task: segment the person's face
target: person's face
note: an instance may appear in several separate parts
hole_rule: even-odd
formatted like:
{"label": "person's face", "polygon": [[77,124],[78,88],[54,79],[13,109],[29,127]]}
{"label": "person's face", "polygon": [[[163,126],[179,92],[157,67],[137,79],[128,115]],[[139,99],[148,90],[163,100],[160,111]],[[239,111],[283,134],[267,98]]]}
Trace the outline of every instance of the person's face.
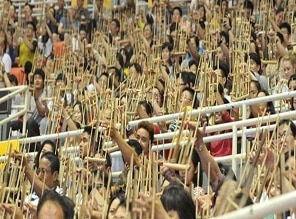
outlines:
{"label": "person's face", "polygon": [[58,4],[59,8],[63,8],[64,6],[64,0],[58,0]]}
{"label": "person's face", "polygon": [[174,9],[176,10],[173,11],[172,20],[174,22],[179,23],[181,19],[181,16],[179,10]]}
{"label": "person's face", "polygon": [[83,158],[87,156],[88,156],[90,149],[91,140],[91,136],[86,132],[83,132],[81,136],[81,138],[79,146],[79,153],[81,158]]}
{"label": "person's face", "polygon": [[247,20],[249,20],[251,15],[251,10],[246,8],[244,8],[243,11],[243,16],[246,17]]}
{"label": "person's face", "polygon": [[153,34],[152,29],[151,31],[151,26],[150,25],[146,25],[144,29],[144,32],[143,32],[145,39],[150,40],[152,38]]}
{"label": "person's face", "polygon": [[86,33],[86,32],[82,30],[79,32],[80,38],[81,40],[85,39],[87,34]]}
{"label": "person's face", "polygon": [[64,215],[62,207],[57,203],[50,200],[49,200],[45,202],[41,208],[38,217],[38,219],[53,219],[51,218],[60,219],[64,219]]}
{"label": "person's face", "polygon": [[252,99],[256,97],[257,97],[258,91],[257,87],[256,87],[255,83],[251,82],[250,85],[250,94],[249,98]]}
{"label": "person's face", "polygon": [[58,177],[58,171],[52,172],[50,165],[51,164],[49,160],[43,157],[43,158],[40,159],[39,163],[38,172],[37,170],[38,176],[38,177],[41,181],[45,183],[45,185],[49,187],[50,188],[54,188],[55,184],[56,181]]}
{"label": "person's face", "polygon": [[286,28],[281,28],[281,33],[282,33],[285,40],[288,41],[289,40],[289,36],[288,29]]}
{"label": "person's face", "polygon": [[222,113],[220,112],[215,112],[214,114],[215,118],[214,116],[215,124],[219,124],[223,123],[222,117]]}
{"label": "person's face", "polygon": [[82,111],[81,113],[80,108],[78,104],[77,103],[74,107],[73,112],[73,118],[75,122],[81,123],[82,121]]}
{"label": "person's face", "polygon": [[33,36],[34,30],[33,26],[30,24],[28,24],[26,30],[26,35],[30,37],[31,36]]}
{"label": "person's face", "polygon": [[227,1],[222,1],[221,8],[222,12],[225,13],[227,9]]}
{"label": "person's face", "polygon": [[216,69],[215,72],[217,77],[218,83],[222,85],[223,88],[226,82],[226,79],[227,78],[223,77],[223,75],[220,69]]}
{"label": "person's face", "polygon": [[170,52],[168,48],[164,48],[162,51],[162,60],[166,62],[169,60],[170,56]]}
{"label": "person's face", "polygon": [[116,212],[116,208],[117,209],[120,202],[119,198],[115,198],[112,202],[110,206],[108,214],[108,218],[112,219],[113,218],[114,218]]}
{"label": "person's face", "polygon": [[34,76],[34,87],[37,89],[43,89],[43,78],[38,74]]}
{"label": "person's face", "polygon": [[292,91],[296,90],[296,80],[291,80],[289,84],[289,90]]}
{"label": "person's face", "polygon": [[180,97],[179,102],[179,107],[181,111],[184,107],[188,106],[192,106],[192,100],[193,102],[191,94],[190,95],[189,91],[185,90],[186,91],[183,91]]}
{"label": "person's face", "polygon": [[44,154],[47,152],[54,152],[52,146],[49,144],[45,144],[42,149],[40,153],[39,161],[40,163],[40,159],[43,155]]}
{"label": "person's face", "polygon": [[218,59],[220,60],[224,60],[224,55],[222,50],[221,47],[217,47],[217,53],[216,54]]}
{"label": "person's face", "polygon": [[137,130],[136,135],[136,139],[138,140],[142,147],[143,151],[145,155],[148,154],[150,147],[150,138],[149,133],[146,129],[142,128],[141,128]]}
{"label": "person's face", "polygon": [[276,22],[278,25],[282,23],[284,14],[282,13],[284,12],[281,12],[277,14],[276,17]]}
{"label": "person's face", "polygon": [[285,77],[287,80],[291,77],[290,76],[294,74],[294,69],[292,64],[291,61],[287,60],[284,60],[283,65],[283,69]]}
{"label": "person's face", "polygon": [[197,66],[194,64],[190,66],[190,71],[195,74],[197,73]]}
{"label": "person's face", "polygon": [[30,15],[32,13],[31,8],[27,5],[26,5],[23,10],[25,14],[26,15]]}
{"label": "person's face", "polygon": [[282,124],[282,125],[278,127],[278,138],[279,142],[278,147],[282,147],[282,153],[286,153],[286,152],[294,150],[295,141],[295,137],[294,137],[289,125],[287,124]]}
{"label": "person's face", "polygon": [[295,167],[296,167],[295,159],[293,156],[291,157],[287,160],[285,164],[286,172],[285,174],[287,179],[291,181],[294,187],[296,186],[296,171]]}
{"label": "person's face", "polygon": [[56,83],[56,89],[59,89],[65,86],[65,84],[63,80],[57,80]]}
{"label": "person's face", "polygon": [[118,32],[119,28],[117,27],[115,22],[113,20],[110,24],[110,28],[109,26],[111,34],[112,35],[116,35]]}
{"label": "person's face", "polygon": [[153,88],[149,90],[147,96],[148,99],[152,101],[156,101],[159,106],[161,106],[161,97],[158,89],[154,88]]}
{"label": "person's face", "polygon": [[250,59],[250,69],[258,73],[260,68],[260,66],[252,59]]}
{"label": "person's face", "polygon": [[190,51],[197,51],[198,49],[198,45],[196,45],[196,43],[194,39],[195,38],[190,38],[189,42],[188,43],[188,47]]}
{"label": "person's face", "polygon": [[[259,103],[259,108],[261,112],[264,112],[267,108],[267,103],[265,102],[261,102],[263,103]],[[267,95],[263,92],[259,92],[257,96],[258,98],[263,97],[264,97]]]}
{"label": "person's face", "polygon": [[113,219],[120,219],[131,218],[131,216],[130,212],[128,212],[126,208],[123,206],[119,206],[116,211],[114,215]]}
{"label": "person's face", "polygon": [[172,38],[174,43],[176,43],[177,39],[177,31],[175,30],[176,31],[172,31],[170,34],[170,35]]}
{"label": "person's face", "polygon": [[179,175],[184,183],[185,183],[185,176],[186,178],[186,185],[189,185],[190,182],[192,182],[192,180],[195,174],[195,168],[193,163],[191,159],[190,160],[190,166],[188,170],[187,171],[187,176],[185,172],[186,171],[179,171]]}

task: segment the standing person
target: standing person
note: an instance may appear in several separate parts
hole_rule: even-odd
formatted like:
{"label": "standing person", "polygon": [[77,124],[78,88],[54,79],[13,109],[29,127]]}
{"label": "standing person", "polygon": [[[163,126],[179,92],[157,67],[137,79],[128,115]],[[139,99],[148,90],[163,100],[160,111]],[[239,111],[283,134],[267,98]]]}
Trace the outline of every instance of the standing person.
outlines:
{"label": "standing person", "polygon": [[[36,27],[34,23],[32,22],[28,22],[25,31],[24,35],[23,33],[19,33],[20,34],[20,38],[21,42],[19,44],[19,51],[18,56],[19,54],[19,60],[18,65],[22,67],[24,66],[27,61],[30,61],[32,64],[34,60],[35,51],[37,47],[37,41],[35,37]],[[18,30],[18,32],[22,31],[20,30]]]}

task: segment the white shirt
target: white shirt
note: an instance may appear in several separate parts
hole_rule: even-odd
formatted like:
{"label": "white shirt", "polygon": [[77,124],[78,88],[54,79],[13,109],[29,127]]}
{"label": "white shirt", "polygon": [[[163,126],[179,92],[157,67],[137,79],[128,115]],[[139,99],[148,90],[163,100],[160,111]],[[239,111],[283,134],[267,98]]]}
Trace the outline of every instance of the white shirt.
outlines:
{"label": "white shirt", "polygon": [[[27,197],[26,195],[24,202],[30,204],[34,206],[37,206],[39,202],[40,198],[34,191],[33,193],[28,195]],[[57,186],[55,190],[56,192],[62,196],[63,194],[63,189],[58,186]]]}
{"label": "white shirt", "polygon": [[1,64],[3,64],[5,72],[8,73],[12,72],[11,71],[12,63],[12,61],[8,53],[5,53],[1,58],[0,56]]}

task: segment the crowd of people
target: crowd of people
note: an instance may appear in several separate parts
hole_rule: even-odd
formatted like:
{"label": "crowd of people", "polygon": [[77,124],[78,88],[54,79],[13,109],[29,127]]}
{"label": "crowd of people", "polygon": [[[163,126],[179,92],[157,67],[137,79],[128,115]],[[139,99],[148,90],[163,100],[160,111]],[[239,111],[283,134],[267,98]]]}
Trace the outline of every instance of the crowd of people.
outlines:
{"label": "crowd of people", "polygon": [[[22,218],[51,216],[55,218],[193,218],[217,216],[295,190],[296,183],[295,158],[296,127],[293,121],[296,116],[276,122],[276,131],[248,136],[250,144],[245,162],[246,174],[239,179],[230,167],[216,162],[214,158],[231,155],[234,146],[240,151],[240,142],[232,146],[232,138],[204,143],[206,126],[237,121],[242,118],[241,108],[235,108],[211,114],[193,116],[189,113],[194,110],[246,99],[257,98],[296,90],[296,5],[293,0],[281,1],[240,0],[236,2],[225,0],[194,0],[186,2],[148,1],[146,7],[140,7],[133,1],[76,0],[69,5],[65,0],[40,4],[41,15],[37,17],[32,16],[38,4],[27,2],[16,11],[15,1],[3,0],[1,8],[0,39],[1,79],[7,88],[24,84],[28,85],[30,93],[29,111],[26,118],[21,117],[8,123],[7,140],[12,139],[14,130],[23,138],[79,130],[83,130],[80,136],[20,145],[20,151],[8,152],[9,158],[1,174],[0,217]],[[295,110],[296,102],[294,98],[250,105],[248,109],[247,118],[258,118],[268,115]],[[145,119],[184,111],[184,116],[174,120],[152,123]],[[295,218],[295,209],[274,213],[268,216],[275,218]],[[156,134],[176,132],[174,139],[163,140],[155,139]],[[20,82],[12,71],[16,69],[22,69],[24,80]],[[13,105],[22,104],[24,100],[20,95],[13,98]],[[136,128],[129,126],[129,121],[141,119]],[[163,150],[162,145],[173,142],[174,148]],[[209,134],[216,135],[232,131],[229,129]],[[113,157],[112,153],[120,150],[122,157]],[[36,157],[26,156],[26,152],[37,152]],[[208,189],[205,188],[204,174],[208,179]],[[113,177],[116,171],[121,171],[119,177]],[[157,151],[152,151],[152,146],[158,146]],[[24,125],[27,131],[21,134]]]}

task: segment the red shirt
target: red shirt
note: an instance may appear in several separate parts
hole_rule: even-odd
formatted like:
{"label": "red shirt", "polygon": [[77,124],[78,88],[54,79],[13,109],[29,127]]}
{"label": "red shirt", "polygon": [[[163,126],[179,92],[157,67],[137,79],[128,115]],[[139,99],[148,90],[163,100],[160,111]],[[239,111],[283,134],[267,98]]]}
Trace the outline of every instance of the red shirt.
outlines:
{"label": "red shirt", "polygon": [[[220,157],[233,154],[232,153],[232,139],[225,139],[223,140],[210,142],[209,146],[210,154],[215,157]],[[228,111],[222,115],[222,117],[223,123],[230,122],[232,122],[232,120]],[[225,130],[225,133],[229,132],[229,130]],[[216,135],[219,135],[219,133],[216,133]]]}

